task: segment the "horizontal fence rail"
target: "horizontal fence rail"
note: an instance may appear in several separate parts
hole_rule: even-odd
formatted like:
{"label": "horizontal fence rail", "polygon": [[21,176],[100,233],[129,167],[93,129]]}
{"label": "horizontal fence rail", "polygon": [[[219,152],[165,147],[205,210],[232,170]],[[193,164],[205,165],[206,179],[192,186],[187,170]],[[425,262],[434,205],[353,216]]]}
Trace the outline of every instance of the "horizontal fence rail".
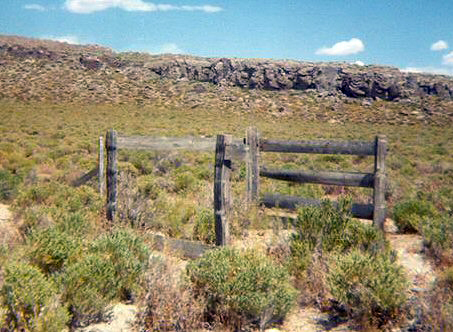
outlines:
{"label": "horizontal fence rail", "polygon": [[99,172],[99,171],[98,167],[96,167],[79,178],[77,179],[72,182],[72,186],[77,187],[81,186],[85,184],[94,177],[98,176]]}
{"label": "horizontal fence rail", "polygon": [[375,155],[375,145],[373,142],[353,141],[337,142],[339,141],[285,141],[279,140],[261,139],[259,145],[261,151],[266,152],[300,153],[329,154],[336,154],[359,155],[365,156],[370,155]]}
{"label": "horizontal fence rail", "polygon": [[280,170],[274,170],[263,168],[260,171],[260,175],[269,178],[294,182],[303,183],[312,183],[330,185],[344,186],[367,187],[373,188],[374,184],[374,174],[370,173],[348,172],[311,171],[302,171]]}
{"label": "horizontal fence rail", "polygon": [[[320,200],[291,196],[275,194],[265,194],[263,198],[260,201],[260,203],[269,208],[276,207],[280,208],[293,210],[301,206],[321,206],[321,202]],[[352,216],[356,218],[367,219],[373,220],[373,204],[361,204],[353,203],[351,208],[351,212]],[[337,206],[337,202],[332,202],[333,206]]]}
{"label": "horizontal fence rail", "polygon": [[[157,137],[135,136],[118,136],[117,140],[118,148],[121,149],[146,150],[161,151],[186,150],[197,151],[215,152],[216,144],[216,137],[211,137],[206,138],[202,137]],[[245,160],[246,150],[243,140],[236,140],[231,143],[231,152],[234,159]]]}

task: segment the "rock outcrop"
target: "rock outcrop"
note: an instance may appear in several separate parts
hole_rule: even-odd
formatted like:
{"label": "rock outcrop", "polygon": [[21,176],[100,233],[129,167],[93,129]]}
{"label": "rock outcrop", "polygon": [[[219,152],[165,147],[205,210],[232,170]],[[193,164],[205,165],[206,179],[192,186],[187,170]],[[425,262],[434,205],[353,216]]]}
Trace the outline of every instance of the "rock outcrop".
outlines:
{"label": "rock outcrop", "polygon": [[342,94],[347,97],[382,99],[392,101],[422,95],[432,95],[447,99],[453,99],[453,78],[445,76],[404,73],[395,68],[376,66],[362,66],[339,63],[313,63],[286,61],[253,60],[243,59],[215,59],[193,60],[189,58],[173,57],[175,58],[166,57],[165,60],[159,60],[145,64],[146,68],[160,76],[176,79],[184,79],[232,85],[250,89],[283,90],[291,89],[300,90],[314,89],[319,92],[335,95]]}
{"label": "rock outcrop", "polygon": [[[453,100],[453,77],[413,73],[404,73],[395,68],[379,66],[361,66],[343,63],[318,63],[256,59],[203,58],[190,56],[156,55],[133,53],[116,53],[109,49],[96,45],[85,46],[17,37],[0,36],[0,87],[4,90],[0,94],[34,96],[39,94],[33,88],[45,83],[46,94],[53,91],[48,89],[54,87],[57,101],[73,95],[73,91],[61,90],[65,87],[97,91],[96,97],[102,100],[119,100],[123,93],[128,98],[148,98],[152,89],[149,82],[161,78],[179,81],[190,81],[207,82],[223,87],[237,87],[249,90],[292,91],[303,91],[314,92],[320,97],[363,99],[367,102],[374,100],[396,101],[405,102],[430,96],[435,96],[449,102]],[[24,84],[22,89],[19,80],[31,80],[34,84]],[[54,84],[48,80],[55,80]],[[103,98],[102,93],[108,96]]]}

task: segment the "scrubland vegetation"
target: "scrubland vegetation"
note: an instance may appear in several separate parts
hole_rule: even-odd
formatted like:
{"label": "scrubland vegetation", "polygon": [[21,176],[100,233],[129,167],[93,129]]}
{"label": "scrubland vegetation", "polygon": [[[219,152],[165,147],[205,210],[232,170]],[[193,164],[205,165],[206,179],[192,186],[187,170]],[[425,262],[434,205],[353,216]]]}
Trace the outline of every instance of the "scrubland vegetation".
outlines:
{"label": "scrubland vegetation", "polygon": [[[371,124],[351,121],[331,123],[291,115],[280,117],[271,114],[198,108],[189,109],[160,105],[61,105],[0,100],[0,200],[11,205],[14,215],[13,222],[0,225],[0,323],[6,330],[59,331],[85,325],[103,319],[110,305],[120,301],[136,303],[141,307],[137,325],[148,330],[241,330],[264,328],[280,323],[295,305],[311,305],[353,322],[361,328],[385,328],[399,326],[429,331],[453,329],[453,156],[453,132],[450,124],[437,126],[420,123],[411,125]],[[316,198],[340,198],[339,210],[326,201],[321,208],[300,208],[288,240],[270,246],[265,250],[232,248],[212,251],[186,265],[175,253],[154,253],[150,232],[160,232],[167,236],[213,243],[214,219],[212,205],[214,153],[119,151],[120,172],[118,220],[114,226],[104,218],[104,198],[98,193],[96,180],[75,189],[70,183],[96,165],[97,138],[109,128],[115,128],[120,134],[158,136],[213,136],[224,132],[242,138],[248,125],[256,125],[264,138],[307,139],[372,140],[376,134],[387,134],[390,151],[386,164],[389,181],[387,189],[388,212],[402,232],[417,232],[423,236],[425,257],[435,264],[438,277],[432,289],[415,298],[405,274],[387,240],[371,226],[351,218],[347,212],[350,201],[371,202],[371,190],[314,185],[299,185],[262,179],[262,190]],[[232,236],[244,240],[250,232],[273,229],[276,236],[285,231],[281,221],[257,208],[245,209],[245,165],[235,163],[233,177],[234,218]],[[262,154],[264,164],[293,169],[327,169],[372,171],[373,158],[347,156],[274,154]],[[344,105],[352,113],[365,112],[354,105]],[[380,109],[391,103],[379,102]]]}

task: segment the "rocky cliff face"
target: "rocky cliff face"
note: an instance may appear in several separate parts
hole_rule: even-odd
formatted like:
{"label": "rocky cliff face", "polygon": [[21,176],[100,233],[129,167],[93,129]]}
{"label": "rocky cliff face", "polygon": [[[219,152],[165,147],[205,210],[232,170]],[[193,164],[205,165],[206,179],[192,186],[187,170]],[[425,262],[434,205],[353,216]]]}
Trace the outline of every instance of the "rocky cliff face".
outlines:
{"label": "rocky cliff face", "polygon": [[159,76],[208,82],[219,84],[228,84],[250,89],[283,90],[291,89],[300,90],[313,89],[323,93],[334,95],[342,94],[347,97],[356,98],[368,98],[390,100],[398,100],[418,95],[433,95],[443,98],[449,99],[453,98],[453,77],[403,73],[396,68],[372,66],[363,67],[339,63],[310,63],[287,61],[278,61],[235,59],[205,59],[201,61],[194,61],[189,58],[183,59],[166,57],[165,60],[157,61],[147,64],[147,68]]}
{"label": "rocky cliff face", "polygon": [[208,82],[220,86],[234,86],[246,89],[314,91],[320,96],[328,96],[394,101],[404,101],[425,96],[436,96],[441,99],[451,101],[453,97],[453,77],[407,73],[400,72],[397,68],[377,66],[361,66],[342,63],[313,63],[290,61],[277,61],[254,59],[205,58],[186,56],[156,56],[134,53],[117,53],[99,46],[81,46],[16,37],[0,37],[0,75],[3,71],[0,83],[3,88],[12,84],[18,84],[17,79],[29,77],[31,73],[43,78],[43,71],[35,72],[40,68],[52,73],[53,78],[57,81],[62,79],[53,75],[58,70],[65,73],[66,77],[74,77],[71,82],[60,82],[59,85],[68,84],[78,89],[74,82],[87,81],[83,77],[101,77],[109,82],[104,89],[119,89],[124,80],[141,90],[146,90],[146,86],[141,86],[151,79],[166,78],[181,81],[191,81]]}

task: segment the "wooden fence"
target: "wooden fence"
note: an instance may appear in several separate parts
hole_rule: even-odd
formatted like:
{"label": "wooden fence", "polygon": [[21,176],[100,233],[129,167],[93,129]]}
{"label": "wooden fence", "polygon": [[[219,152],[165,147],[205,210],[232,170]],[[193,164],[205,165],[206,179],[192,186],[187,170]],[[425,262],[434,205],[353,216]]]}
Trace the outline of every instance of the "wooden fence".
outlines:
{"label": "wooden fence", "polygon": [[[246,138],[234,141],[232,135],[219,135],[215,138],[200,138],[190,137],[176,138],[132,136],[118,136],[115,130],[109,130],[106,135],[105,146],[106,154],[106,186],[104,186],[104,159],[103,138],[99,137],[99,159],[98,166],[73,183],[79,186],[94,176],[99,175],[99,189],[102,194],[106,188],[106,213],[108,220],[115,222],[117,207],[117,179],[118,175],[117,154],[119,149],[132,149],[157,151],[170,150],[215,151],[214,198],[216,245],[224,246],[229,244],[229,224],[232,208],[231,185],[230,181],[233,164],[246,161],[246,196],[248,204],[261,204],[267,207],[278,207],[288,209],[294,209],[302,205],[321,205],[318,200],[267,193],[260,198],[260,176],[280,180],[302,183],[313,183],[331,185],[364,187],[373,188],[373,204],[352,204],[351,214],[355,217],[373,220],[374,225],[382,230],[385,217],[385,158],[387,150],[387,139],[383,136],[377,136],[374,142],[349,141],[345,142],[329,141],[283,141],[260,138],[256,127],[249,127],[246,132]],[[333,154],[375,156],[374,173],[313,171],[296,171],[269,169],[260,165],[260,155],[265,152]],[[190,248],[188,256],[198,254],[208,250],[211,246],[185,243],[190,241],[170,240],[170,248]],[[158,236],[158,244],[164,240]]]}
{"label": "wooden fence", "polygon": [[[273,140],[260,138],[256,128],[247,128],[246,143],[248,147],[247,170],[247,196],[250,201],[258,202],[268,207],[279,207],[289,209],[293,209],[301,205],[321,205],[320,201],[311,199],[273,194],[266,194],[260,199],[259,190],[260,176],[273,179],[303,183],[313,183],[330,185],[364,187],[373,188],[373,204],[357,204],[353,203],[351,212],[354,217],[373,220],[375,226],[383,230],[386,206],[385,201],[385,158],[387,151],[387,141],[385,136],[377,136],[373,142],[353,141],[340,142],[336,141],[287,141]],[[330,154],[340,154],[366,156],[374,156],[374,173],[315,171],[296,171],[268,169],[259,165],[259,157],[261,152],[299,153]]]}

